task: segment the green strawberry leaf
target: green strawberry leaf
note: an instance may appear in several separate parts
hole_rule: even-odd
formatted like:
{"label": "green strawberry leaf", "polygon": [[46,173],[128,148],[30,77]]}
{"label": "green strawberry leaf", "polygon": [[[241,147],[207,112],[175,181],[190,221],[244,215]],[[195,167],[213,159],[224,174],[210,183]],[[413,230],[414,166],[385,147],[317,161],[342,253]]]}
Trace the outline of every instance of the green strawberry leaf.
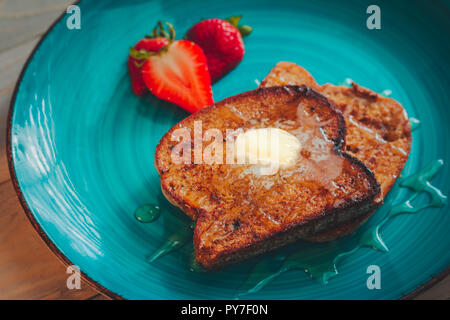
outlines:
{"label": "green strawberry leaf", "polygon": [[236,27],[238,27],[238,24],[242,17],[242,15],[238,15],[240,16],[233,16],[226,19],[225,20],[229,22],[231,24]]}
{"label": "green strawberry leaf", "polygon": [[246,25],[242,25],[237,27],[240,32],[242,37],[248,36],[252,31],[252,28],[250,26]]}

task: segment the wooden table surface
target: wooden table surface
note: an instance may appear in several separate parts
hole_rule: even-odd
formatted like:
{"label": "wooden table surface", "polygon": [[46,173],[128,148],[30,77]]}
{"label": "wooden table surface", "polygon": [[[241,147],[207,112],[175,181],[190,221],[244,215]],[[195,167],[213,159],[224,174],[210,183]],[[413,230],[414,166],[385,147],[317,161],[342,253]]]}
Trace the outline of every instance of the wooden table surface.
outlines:
{"label": "wooden table surface", "polygon": [[[65,0],[0,0],[0,154],[0,299],[107,299],[83,281],[81,290],[69,290],[66,286],[67,275],[66,268],[45,244],[29,222],[19,202],[11,182],[7,163],[5,143],[7,116],[11,97],[18,76],[27,58],[39,39],[56,18],[66,9],[70,2]],[[450,299],[450,276],[444,279],[417,296],[416,299]]]}

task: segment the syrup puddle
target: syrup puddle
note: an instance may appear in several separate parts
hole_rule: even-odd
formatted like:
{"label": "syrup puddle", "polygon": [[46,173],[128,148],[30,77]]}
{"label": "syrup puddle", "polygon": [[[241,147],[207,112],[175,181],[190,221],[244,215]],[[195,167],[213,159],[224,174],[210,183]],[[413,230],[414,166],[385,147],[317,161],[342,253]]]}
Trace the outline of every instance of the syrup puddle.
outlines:
{"label": "syrup puddle", "polygon": [[[437,207],[443,207],[447,202],[447,197],[442,194],[440,190],[433,186],[430,182],[436,175],[443,165],[443,160],[435,160],[418,172],[402,179],[399,186],[411,189],[414,193],[405,201],[393,206],[381,222],[365,231],[360,237],[356,245],[351,248],[342,250],[339,244],[333,242],[326,244],[309,244],[307,249],[284,255],[279,253],[275,258],[280,263],[274,264],[274,256],[272,256],[257,263],[251,272],[247,280],[238,291],[236,297],[254,293],[260,290],[268,283],[281,274],[291,270],[302,270],[308,273],[311,278],[318,280],[321,284],[326,284],[328,280],[338,274],[337,265],[342,259],[356,252],[361,248],[365,247],[387,252],[388,249],[380,234],[380,229],[389,221],[396,216],[403,214],[407,214],[416,213],[426,208]],[[429,203],[421,206],[414,206],[413,201],[423,192],[427,193],[430,198]],[[319,255],[322,250],[325,254]]]}
{"label": "syrup puddle", "polygon": [[418,119],[414,118],[410,118],[409,120],[410,120],[411,127],[411,131],[415,131],[420,125],[420,121]]}
{"label": "syrup puddle", "polygon": [[[192,223],[183,224],[181,227],[177,228],[177,232],[170,234],[160,247],[151,254],[146,257],[146,261],[150,263],[163,256],[182,247],[188,243],[192,242],[192,238],[193,230],[195,225],[193,221]],[[151,223],[156,221],[160,216],[160,209],[158,205],[152,204],[146,204],[137,208],[134,215],[137,220],[142,223]]]}
{"label": "syrup puddle", "polygon": [[160,214],[160,210],[159,206],[152,204],[147,204],[141,206],[136,209],[135,213],[135,217],[139,222],[146,223],[150,223],[155,221],[159,218]]}
{"label": "syrup puddle", "polygon": [[158,249],[148,256],[146,257],[146,261],[150,263],[167,254],[179,249],[188,243],[192,243],[192,239],[193,231],[195,225],[192,221],[192,223],[186,226],[181,228],[176,232],[170,235],[163,243]]}

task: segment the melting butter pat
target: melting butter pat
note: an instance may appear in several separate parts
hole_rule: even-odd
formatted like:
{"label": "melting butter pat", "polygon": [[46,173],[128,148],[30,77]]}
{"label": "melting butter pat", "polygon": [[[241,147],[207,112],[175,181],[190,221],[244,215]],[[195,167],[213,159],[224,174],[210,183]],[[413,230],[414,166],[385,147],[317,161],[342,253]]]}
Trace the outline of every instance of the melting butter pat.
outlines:
{"label": "melting butter pat", "polygon": [[287,167],[293,165],[298,157],[301,147],[301,143],[295,136],[284,130],[277,128],[261,128],[257,129],[251,129],[237,135],[235,142],[235,154],[238,164],[276,165],[276,167]]}

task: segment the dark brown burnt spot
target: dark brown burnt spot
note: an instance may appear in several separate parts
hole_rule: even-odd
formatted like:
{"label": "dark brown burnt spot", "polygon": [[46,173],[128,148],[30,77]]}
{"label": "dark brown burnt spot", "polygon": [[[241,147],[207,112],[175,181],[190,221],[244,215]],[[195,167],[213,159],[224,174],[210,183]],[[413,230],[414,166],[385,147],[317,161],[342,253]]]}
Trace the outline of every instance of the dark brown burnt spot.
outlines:
{"label": "dark brown burnt spot", "polygon": [[210,201],[218,203],[220,201],[220,197],[215,193],[211,193],[209,199],[210,197]]}
{"label": "dark brown burnt spot", "polygon": [[324,197],[328,195],[330,192],[327,188],[323,187],[320,187],[319,190],[319,194],[320,196],[324,196]]}
{"label": "dark brown burnt spot", "polygon": [[301,152],[300,152],[303,157],[304,158],[309,160],[311,156],[311,152],[309,150],[303,149],[302,148]]}
{"label": "dark brown burnt spot", "polygon": [[233,222],[233,229],[236,230],[241,226],[241,222],[238,220],[237,220]]}
{"label": "dark brown burnt spot", "polygon": [[365,98],[373,102],[377,101],[378,97],[378,94],[372,91],[366,89],[353,82],[352,83],[352,88],[355,95],[362,98]]}
{"label": "dark brown burnt spot", "polygon": [[359,148],[357,146],[351,145],[346,145],[346,151],[348,151],[355,154],[359,151]]}

